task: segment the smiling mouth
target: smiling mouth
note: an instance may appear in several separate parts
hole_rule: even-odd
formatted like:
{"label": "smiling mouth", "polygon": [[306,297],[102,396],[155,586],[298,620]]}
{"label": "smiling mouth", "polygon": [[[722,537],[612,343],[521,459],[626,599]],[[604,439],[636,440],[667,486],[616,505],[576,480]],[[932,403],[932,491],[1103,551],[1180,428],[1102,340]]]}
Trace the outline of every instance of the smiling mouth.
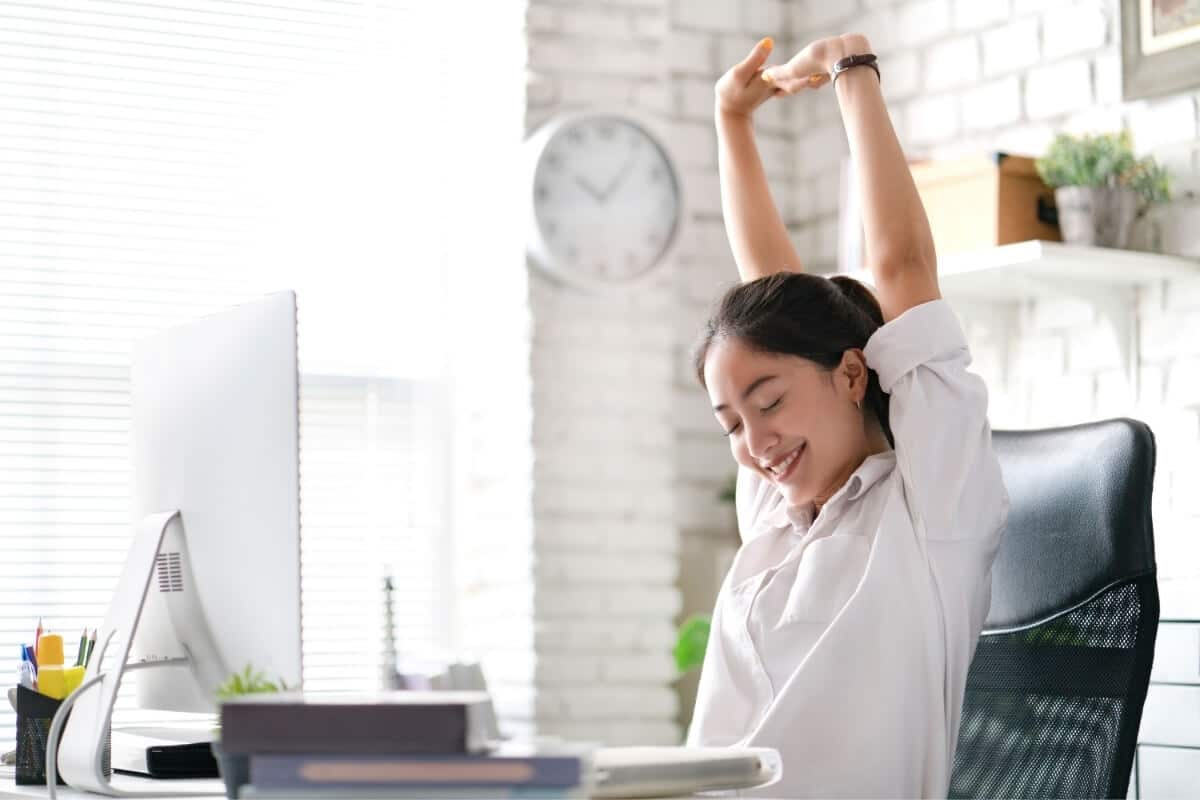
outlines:
{"label": "smiling mouth", "polygon": [[807,445],[803,443],[782,460],[774,465],[765,468],[768,473],[777,481],[784,479],[789,476],[806,449]]}

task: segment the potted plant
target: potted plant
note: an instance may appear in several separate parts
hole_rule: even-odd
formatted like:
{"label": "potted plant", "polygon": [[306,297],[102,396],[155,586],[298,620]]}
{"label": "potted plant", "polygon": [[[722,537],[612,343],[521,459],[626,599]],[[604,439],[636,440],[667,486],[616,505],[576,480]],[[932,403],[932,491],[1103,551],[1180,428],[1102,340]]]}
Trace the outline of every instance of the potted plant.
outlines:
{"label": "potted plant", "polygon": [[[287,691],[291,688],[281,679],[274,681],[267,679],[263,673],[254,669],[252,665],[248,664],[241,673],[233,673],[216,691],[218,700],[224,702],[248,695]],[[213,730],[212,751],[217,764],[219,774],[225,784],[228,798],[237,798],[240,787],[249,783],[249,756],[241,753],[227,753],[220,747],[220,727]]]}
{"label": "potted plant", "polygon": [[1065,133],[1056,136],[1045,155],[1034,162],[1038,172],[1048,186],[1054,188],[1059,223],[1065,243],[1121,248],[1127,245],[1131,226],[1135,218],[1153,204],[1169,199],[1169,180],[1167,171],[1151,157],[1139,159],[1135,157],[1129,132],[1074,136]]}

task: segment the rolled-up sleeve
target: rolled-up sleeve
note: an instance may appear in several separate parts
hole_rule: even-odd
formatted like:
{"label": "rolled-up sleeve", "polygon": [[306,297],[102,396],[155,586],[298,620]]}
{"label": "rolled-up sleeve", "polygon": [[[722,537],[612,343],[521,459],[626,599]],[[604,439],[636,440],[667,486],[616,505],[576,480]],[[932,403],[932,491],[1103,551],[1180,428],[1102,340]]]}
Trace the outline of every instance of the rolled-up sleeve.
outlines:
{"label": "rolled-up sleeve", "polygon": [[988,393],[982,378],[968,371],[971,359],[964,332],[954,312],[944,300],[935,300],[914,307],[876,330],[863,351],[868,365],[878,374],[882,389],[890,395],[889,420],[894,437],[897,462],[910,503],[919,518],[918,524],[928,538],[952,539],[990,534],[1002,525],[1007,514],[1008,498],[994,451],[987,416]]}

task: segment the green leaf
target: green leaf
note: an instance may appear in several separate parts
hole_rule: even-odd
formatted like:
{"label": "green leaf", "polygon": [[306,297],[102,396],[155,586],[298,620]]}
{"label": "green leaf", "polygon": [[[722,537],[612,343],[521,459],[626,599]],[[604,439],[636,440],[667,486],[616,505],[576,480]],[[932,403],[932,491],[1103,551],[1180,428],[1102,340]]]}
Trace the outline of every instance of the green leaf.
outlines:
{"label": "green leaf", "polygon": [[226,700],[243,695],[259,693],[272,693],[289,690],[287,684],[280,678],[275,682],[268,680],[262,672],[255,670],[251,664],[247,664],[245,668],[239,673],[233,673],[222,685],[217,688],[217,695],[219,699]]}
{"label": "green leaf", "polygon": [[722,502],[732,504],[735,502],[736,492],[736,482],[737,478],[736,473],[731,476],[721,489],[718,495],[718,499]]}
{"label": "green leaf", "polygon": [[1079,136],[1060,134],[1055,137],[1044,156],[1035,160],[1035,168],[1047,185],[1053,188],[1065,186],[1085,186],[1089,187],[1124,186],[1134,189],[1146,204],[1169,200],[1169,176],[1165,168],[1157,164],[1153,158],[1136,159],[1129,131],[1122,132]]}
{"label": "green leaf", "polygon": [[685,620],[679,628],[678,637],[673,652],[677,667],[680,673],[685,673],[702,664],[710,633],[711,623],[711,617],[706,614],[696,614]]}

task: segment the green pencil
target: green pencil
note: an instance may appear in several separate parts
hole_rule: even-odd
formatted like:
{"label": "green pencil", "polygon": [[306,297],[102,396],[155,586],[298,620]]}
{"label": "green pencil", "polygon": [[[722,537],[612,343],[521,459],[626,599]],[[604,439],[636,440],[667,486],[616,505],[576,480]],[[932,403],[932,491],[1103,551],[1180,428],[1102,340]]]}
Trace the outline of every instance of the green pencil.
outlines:
{"label": "green pencil", "polygon": [[83,665],[87,646],[87,630],[86,627],[81,635],[79,643],[77,658],[74,666],[79,666]]}

